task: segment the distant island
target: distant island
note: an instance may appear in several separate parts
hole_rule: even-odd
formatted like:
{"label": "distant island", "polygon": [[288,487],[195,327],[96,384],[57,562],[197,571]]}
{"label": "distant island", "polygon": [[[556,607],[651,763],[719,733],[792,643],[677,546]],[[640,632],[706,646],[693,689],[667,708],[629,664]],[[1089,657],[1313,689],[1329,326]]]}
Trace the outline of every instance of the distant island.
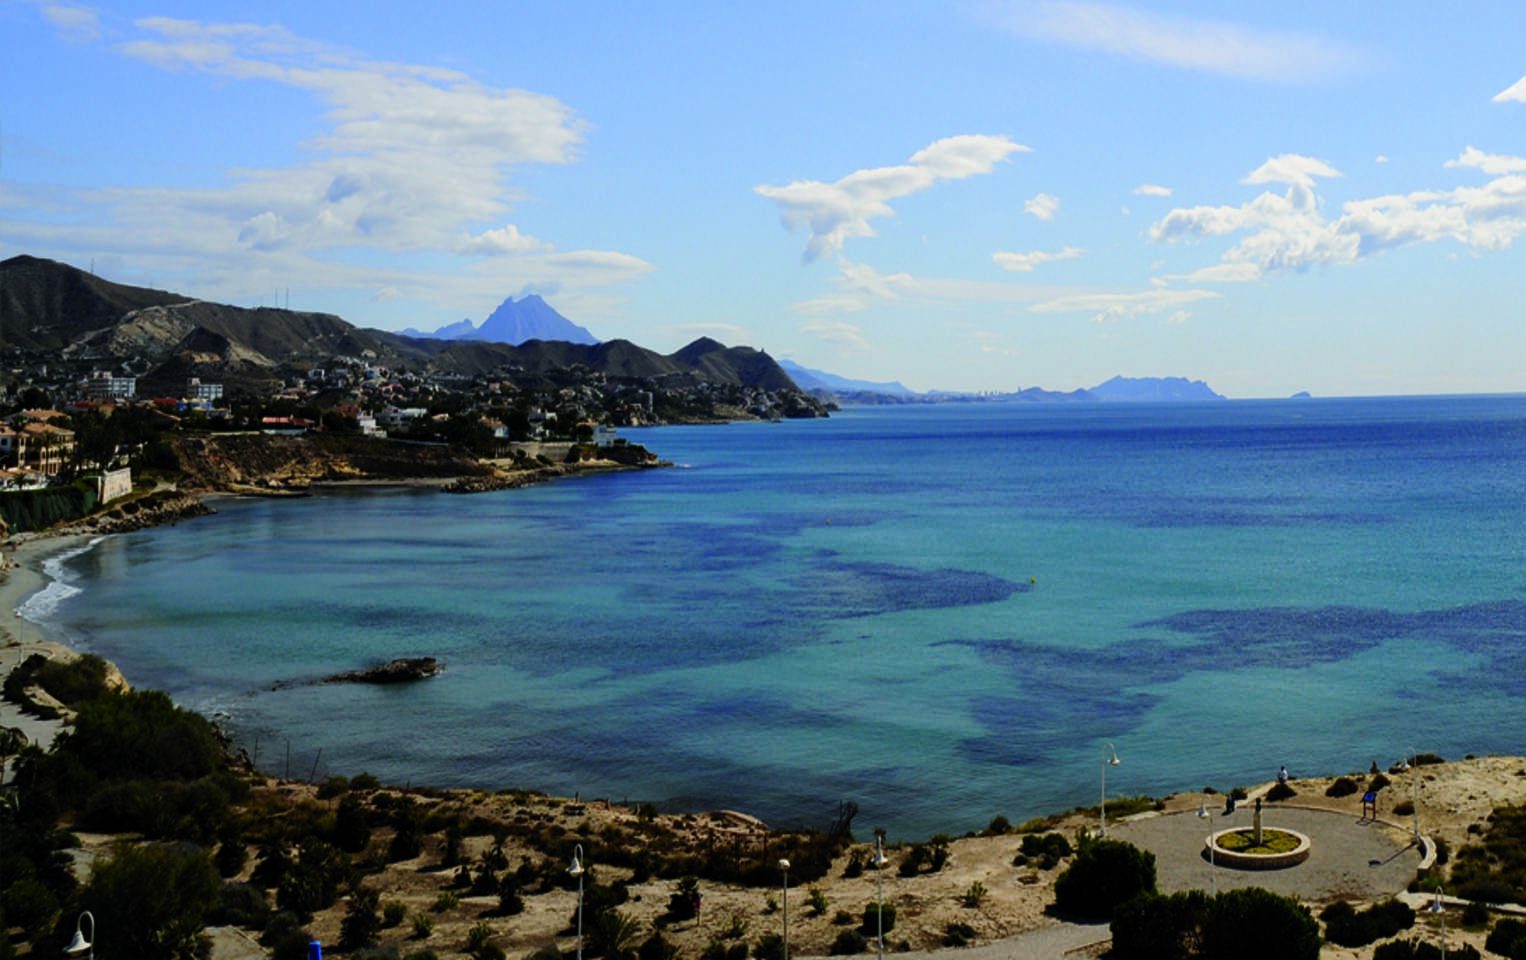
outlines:
{"label": "distant island", "polygon": [[1034,386],[1013,391],[979,392],[934,390],[926,392],[914,391],[898,381],[880,382],[854,379],[803,366],[785,358],[779,364],[802,389],[835,402],[865,404],[980,402],[1204,402],[1226,400],[1202,380],[1191,380],[1181,377],[1115,377],[1092,387],[1063,392]]}

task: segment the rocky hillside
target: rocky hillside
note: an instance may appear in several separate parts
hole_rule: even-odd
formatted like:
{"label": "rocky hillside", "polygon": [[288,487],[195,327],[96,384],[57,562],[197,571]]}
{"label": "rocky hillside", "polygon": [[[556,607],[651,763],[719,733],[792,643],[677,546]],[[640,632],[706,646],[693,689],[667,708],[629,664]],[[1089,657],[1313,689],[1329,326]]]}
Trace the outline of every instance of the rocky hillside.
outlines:
{"label": "rocky hillside", "polygon": [[182,475],[181,488],[194,491],[227,491],[299,489],[313,482],[352,480],[402,481],[416,479],[442,479],[491,474],[491,468],[451,447],[393,443],[363,437],[323,435],[293,437],[256,434],[213,435],[177,438],[172,447]]}

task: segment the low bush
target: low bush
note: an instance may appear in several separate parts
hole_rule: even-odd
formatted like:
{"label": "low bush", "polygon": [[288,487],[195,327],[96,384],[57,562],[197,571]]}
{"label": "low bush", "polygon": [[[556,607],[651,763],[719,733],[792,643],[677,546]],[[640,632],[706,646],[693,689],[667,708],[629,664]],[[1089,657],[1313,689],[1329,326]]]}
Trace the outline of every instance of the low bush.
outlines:
{"label": "low bush", "polygon": [[1360,911],[1355,910],[1348,902],[1338,901],[1325,909],[1319,918],[1324,922],[1326,939],[1341,946],[1359,947],[1390,937],[1413,926],[1416,917],[1413,909],[1398,900],[1388,899]]}
{"label": "low bush", "polygon": [[1197,890],[1166,896],[1144,895],[1118,907],[1112,920],[1113,947],[1111,956],[1118,960],[1186,960],[1190,958],[1242,958],[1246,960],[1317,960],[1319,949],[1318,923],[1297,901],[1255,888],[1228,891],[1212,898]]}
{"label": "low bush", "polygon": [[1410,800],[1403,800],[1393,804],[1392,813],[1397,816],[1410,816],[1415,812],[1414,803]]}
{"label": "low bush", "polygon": [[974,881],[961,897],[963,905],[968,908],[979,908],[986,899],[988,892],[984,885],[979,881]]}
{"label": "low bush", "polygon": [[1509,918],[1503,918],[1498,921],[1488,935],[1485,944],[1486,950],[1504,957],[1514,957],[1519,945],[1526,944],[1526,921]]}
{"label": "low bush", "polygon": [[1004,835],[1012,831],[1011,823],[1006,816],[998,815],[991,820],[984,833],[989,836],[995,836]]}
{"label": "low bush", "polygon": [[109,862],[97,865],[80,901],[83,909],[89,910],[102,929],[111,931],[112,956],[129,960],[192,960],[202,954],[202,932],[208,914],[217,907],[222,884],[204,851],[180,846],[152,844],[121,847]]}
{"label": "low bush", "polygon": [[225,883],[220,890],[217,905],[210,913],[209,921],[214,924],[236,926],[252,930],[262,930],[270,918],[270,906],[264,890],[251,884]]}
{"label": "low bush", "polygon": [[1060,911],[1084,917],[1101,918],[1111,917],[1116,907],[1138,895],[1155,892],[1156,874],[1154,855],[1121,840],[1109,839],[1085,839],[1073,862],[1055,881],[1055,904]]}
{"label": "low bush", "polygon": [[830,955],[852,955],[864,952],[868,948],[868,943],[864,935],[853,929],[840,930],[832,943],[829,951]]}
{"label": "low bush", "polygon": [[[1373,953],[1373,960],[1443,960],[1443,953],[1436,944],[1415,940],[1393,941],[1378,946]],[[1454,945],[1447,950],[1444,956],[1453,960],[1481,960],[1477,949],[1465,944],[1460,947]]]}
{"label": "low bush", "polygon": [[1296,792],[1289,784],[1280,782],[1274,784],[1265,795],[1265,799],[1269,802],[1275,802],[1290,799],[1297,796]]}
{"label": "low bush", "polygon": [[374,944],[382,925],[382,918],[378,915],[379,894],[374,888],[358,887],[351,892],[342,921],[339,944],[341,949],[353,951]]}
{"label": "low bush", "polygon": [[676,960],[678,953],[677,948],[663,936],[659,930],[654,930],[650,936],[637,948],[637,960]]}
{"label": "low bush", "polygon": [[865,908],[860,929],[870,935],[878,935],[880,928],[881,917],[883,920],[883,931],[888,934],[894,929],[896,920],[896,908],[894,904],[888,903],[871,903]]}
{"label": "low bush", "polygon": [[1355,780],[1346,776],[1342,776],[1335,779],[1325,791],[1325,796],[1333,798],[1339,798],[1358,793],[1359,786]]}
{"label": "low bush", "polygon": [[768,934],[761,937],[753,949],[754,960],[783,960],[784,956],[783,939],[777,934]]}
{"label": "low bush", "polygon": [[946,925],[944,935],[941,942],[944,947],[966,947],[976,938],[977,934],[973,927],[968,924],[960,922],[954,922]]}

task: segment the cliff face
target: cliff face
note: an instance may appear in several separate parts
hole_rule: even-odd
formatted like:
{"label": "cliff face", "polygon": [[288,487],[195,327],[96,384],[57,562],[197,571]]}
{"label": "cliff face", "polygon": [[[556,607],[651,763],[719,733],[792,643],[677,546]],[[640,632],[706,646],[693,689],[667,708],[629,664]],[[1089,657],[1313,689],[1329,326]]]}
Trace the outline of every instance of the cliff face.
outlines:
{"label": "cliff face", "polygon": [[442,479],[490,473],[492,469],[451,447],[391,443],[362,437],[314,435],[292,437],[257,434],[192,436],[176,440],[173,447],[182,474],[181,489],[201,491],[228,491],[301,488],[312,482],[352,480],[402,481],[414,479]]}

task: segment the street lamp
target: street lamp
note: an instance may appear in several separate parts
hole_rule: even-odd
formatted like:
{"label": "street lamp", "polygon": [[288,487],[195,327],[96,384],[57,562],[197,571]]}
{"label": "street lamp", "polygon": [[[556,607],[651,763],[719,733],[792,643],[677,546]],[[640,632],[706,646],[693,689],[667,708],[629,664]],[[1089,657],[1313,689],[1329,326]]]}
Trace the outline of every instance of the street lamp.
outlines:
{"label": "street lamp", "polygon": [[1446,937],[1445,916],[1443,898],[1443,886],[1438,883],[1436,888],[1435,897],[1432,903],[1426,910],[1439,917],[1441,938],[1440,948],[1441,960],[1445,960],[1446,954]]}
{"label": "street lamp", "polygon": [[876,872],[877,959],[883,960],[884,947],[883,932],[883,911],[884,903],[882,889],[883,869],[889,862],[888,858],[884,855],[883,844],[885,833],[884,829],[876,829],[875,833],[876,841],[876,853],[871,862]]}
{"label": "street lamp", "polygon": [[1106,742],[1104,747],[1101,759],[1101,799],[1099,803],[1101,835],[1106,838],[1105,800],[1106,796],[1106,774],[1108,766],[1116,766],[1121,763],[1114,746],[1111,742]]}
{"label": "street lamp", "polygon": [[583,954],[583,935],[582,931],[583,911],[583,890],[585,869],[582,863],[583,850],[580,844],[576,844],[574,855],[567,873],[578,878],[577,934],[577,960],[582,960]]}
{"label": "street lamp", "polygon": [[1419,777],[1418,764],[1415,759],[1417,755],[1412,746],[1408,752],[1408,760],[1401,760],[1400,769],[1411,774],[1412,792],[1413,840],[1418,849],[1421,839],[1418,817],[1418,793]]}
{"label": "street lamp", "polygon": [[788,960],[789,952],[788,896],[788,871],[790,867],[789,859],[782,858],[777,862],[782,874],[783,940],[783,960]]}
{"label": "street lamp", "polygon": [[[65,955],[74,957],[86,956],[89,960],[93,960],[93,943],[96,933],[95,921],[92,913],[88,910],[82,912],[77,919],[76,930],[73,937],[64,950]],[[82,932],[82,923],[88,917],[91,930],[89,939],[85,938]]]}
{"label": "street lamp", "polygon": [[1216,870],[1214,844],[1214,834],[1212,828],[1211,813],[1207,807],[1205,798],[1200,804],[1200,808],[1196,816],[1209,821],[1209,831],[1207,842],[1210,866],[1210,894],[1216,896]]}

